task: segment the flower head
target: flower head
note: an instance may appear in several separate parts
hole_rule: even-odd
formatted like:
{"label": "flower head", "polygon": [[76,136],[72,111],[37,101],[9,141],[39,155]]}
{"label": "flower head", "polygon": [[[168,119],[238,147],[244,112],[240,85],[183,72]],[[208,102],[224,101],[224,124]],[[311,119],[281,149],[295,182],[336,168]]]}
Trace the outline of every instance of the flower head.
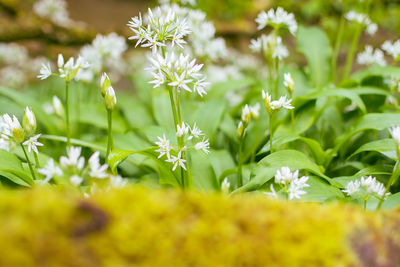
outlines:
{"label": "flower head", "polygon": [[37,155],[38,153],[37,145],[38,146],[43,146],[43,144],[37,141],[41,134],[38,134],[38,135],[31,137],[23,143],[23,145],[28,146],[28,152],[34,151]]}
{"label": "flower head", "polygon": [[67,156],[62,156],[60,159],[60,164],[62,168],[68,168],[72,167],[78,169],[78,170],[82,170],[84,166],[85,160],[82,156],[81,158],[81,147],[75,147],[71,146],[73,147],[67,148]]}
{"label": "flower head", "polygon": [[50,63],[46,63],[48,64],[42,64],[42,66],[40,70],[40,74],[36,77],[42,80],[44,80],[51,76],[52,75],[52,71],[51,68]]}
{"label": "flower head", "polygon": [[166,158],[170,158],[170,151],[171,151],[173,147],[170,145],[170,141],[166,138],[165,134],[163,134],[163,137],[157,137],[159,141],[154,143],[159,147],[159,148],[155,151],[160,153],[158,157],[159,158],[160,158],[165,155],[168,157]]}
{"label": "flower head", "polygon": [[268,10],[268,12],[263,11],[257,16],[256,21],[258,25],[258,30],[260,30],[266,27],[267,26],[271,26],[274,28],[278,29],[283,27],[288,28],[291,33],[291,34],[296,35],[295,34],[297,30],[297,23],[293,14],[291,13],[286,12],[283,8],[279,7],[276,10],[272,9]]}
{"label": "flower head", "polygon": [[61,169],[57,166],[54,164],[54,160],[53,159],[49,159],[46,164],[44,168],[38,169],[38,172],[46,177],[45,178],[43,182],[43,183],[47,183],[48,182],[54,177],[59,177],[63,175],[63,173]]}
{"label": "flower head", "polygon": [[292,95],[293,95],[295,87],[295,84],[293,79],[290,73],[285,73],[284,76],[284,81],[283,83],[286,89],[287,89],[291,96]]}
{"label": "flower head", "polygon": [[384,66],[386,65],[386,61],[384,55],[384,54],[380,49],[376,49],[374,50],[371,46],[367,45],[365,48],[365,50],[357,55],[357,63],[361,65],[372,65],[374,64]]}
{"label": "flower head", "polygon": [[170,162],[174,165],[173,166],[172,171],[175,171],[178,165],[185,170],[186,170],[186,168],[185,164],[186,160],[182,158],[182,151],[179,151],[177,156],[170,155],[172,156],[170,158],[165,161]]}
{"label": "flower head", "polygon": [[89,162],[90,172],[89,176],[93,178],[103,179],[104,178],[108,177],[108,175],[106,172],[108,166],[107,164],[101,165],[99,156],[100,154],[97,150],[96,152],[92,154],[88,161]]}

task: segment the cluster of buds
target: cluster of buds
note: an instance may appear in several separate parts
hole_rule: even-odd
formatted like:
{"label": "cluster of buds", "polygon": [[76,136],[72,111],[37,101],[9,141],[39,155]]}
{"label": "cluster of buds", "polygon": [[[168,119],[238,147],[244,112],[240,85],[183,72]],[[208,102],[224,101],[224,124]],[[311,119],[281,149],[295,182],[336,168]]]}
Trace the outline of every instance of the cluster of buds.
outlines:
{"label": "cluster of buds", "polygon": [[117,102],[117,101],[114,89],[113,88],[110,79],[106,73],[103,73],[100,83],[101,93],[104,98],[105,102],[106,109],[111,112],[114,108]]}
{"label": "cluster of buds", "polygon": [[125,185],[127,181],[118,176],[113,176],[107,172],[108,166],[109,165],[100,163],[100,152],[94,152],[88,160],[88,165],[85,164],[85,158],[81,154],[81,147],[71,147],[67,149],[67,156],[60,157],[59,164],[56,164],[53,159],[48,160],[44,168],[38,170],[38,172],[45,176],[45,179],[40,182],[43,184],[50,182],[53,178],[57,183],[64,183],[67,181],[74,186],[89,185],[92,181],[105,180],[109,179],[111,185],[117,185],[116,180],[120,181],[120,185]]}
{"label": "cluster of buds", "polygon": [[291,99],[287,99],[286,96],[282,96],[277,100],[272,101],[271,96],[269,93],[265,93],[263,89],[262,91],[262,95],[267,113],[271,116],[282,109],[282,108],[287,109],[291,109],[295,108],[291,105]]}
{"label": "cluster of buds", "polygon": [[81,69],[85,69],[89,67],[90,66],[83,58],[79,56],[76,61],[72,56],[65,64],[64,58],[62,54],[59,54],[57,63],[58,67],[58,74],[52,72],[50,64],[51,63],[43,64],[41,70],[40,68],[40,73],[37,77],[42,80],[46,79],[52,75],[56,75],[62,78],[67,82],[69,82],[77,77],[78,73]]}
{"label": "cluster of buds", "polygon": [[361,198],[365,201],[369,199],[369,197],[373,196],[379,199],[385,198],[391,193],[387,193],[383,184],[377,181],[375,177],[370,176],[366,178],[362,176],[360,180],[351,181],[346,185],[346,189],[342,190],[345,193],[350,196],[354,198]]}
{"label": "cluster of buds", "polygon": [[247,129],[252,117],[254,120],[258,119],[259,115],[259,112],[260,106],[258,102],[257,104],[253,106],[248,106],[247,103],[243,109],[242,108],[241,119],[238,125],[237,134],[238,138],[241,139],[244,135],[246,129]]}
{"label": "cluster of buds", "polygon": [[183,152],[190,150],[200,150],[207,154],[209,153],[210,145],[208,139],[205,138],[202,132],[196,125],[195,123],[193,127],[191,127],[182,121],[182,125],[177,125],[176,137],[183,139],[182,143],[178,146],[173,145],[166,137],[164,133],[163,137],[158,137],[158,141],[154,143],[158,146],[158,149],[155,151],[159,153],[158,158],[163,158],[161,157],[166,156],[166,162],[169,162],[174,165],[172,169],[174,172],[178,165],[186,171],[186,160],[182,158]]}
{"label": "cluster of buds", "polygon": [[176,14],[174,9],[170,7],[162,9],[159,7],[152,11],[149,7],[147,15],[145,13],[143,20],[141,15],[132,18],[128,25],[135,34],[128,39],[137,40],[136,46],[140,45],[143,47],[150,47],[153,53],[157,53],[160,47],[165,47],[169,42],[172,46],[176,45],[180,47],[185,43],[184,37],[191,32],[185,19],[181,20]]}
{"label": "cluster of buds", "polygon": [[1,135],[0,139],[1,149],[10,150],[13,142],[27,146],[29,152],[33,151],[38,154],[37,146],[42,146],[44,145],[37,141],[41,134],[35,135],[37,125],[36,118],[33,112],[27,107],[26,107],[22,122],[22,127],[18,119],[15,115],[11,116],[6,114],[0,117],[0,131]]}
{"label": "cluster of buds", "polygon": [[[299,179],[299,171],[297,170],[292,173],[289,167],[283,167],[277,171],[274,182],[280,186],[280,190],[285,193],[289,200],[296,199],[300,199],[302,195],[306,194],[306,191],[302,190],[306,187],[310,187],[307,183],[309,176],[304,176]],[[276,198],[278,198],[278,195],[272,183],[270,187],[271,192],[265,193],[266,194]]]}

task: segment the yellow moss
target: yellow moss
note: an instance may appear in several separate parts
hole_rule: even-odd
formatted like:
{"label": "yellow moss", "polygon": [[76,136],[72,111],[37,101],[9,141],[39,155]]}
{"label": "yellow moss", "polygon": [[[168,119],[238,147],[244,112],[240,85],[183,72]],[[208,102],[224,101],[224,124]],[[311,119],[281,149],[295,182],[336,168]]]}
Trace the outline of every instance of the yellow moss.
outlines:
{"label": "yellow moss", "polygon": [[371,266],[392,266],[400,264],[400,259],[397,252],[400,248],[400,217],[398,212],[384,213],[366,213],[355,207],[333,204],[327,205],[278,202],[257,196],[245,195],[230,198],[220,195],[208,195],[175,191],[152,191],[141,188],[130,187],[85,199],[75,193],[63,192],[46,188],[40,188],[24,191],[2,191],[0,195],[0,252],[0,266],[276,266]]}

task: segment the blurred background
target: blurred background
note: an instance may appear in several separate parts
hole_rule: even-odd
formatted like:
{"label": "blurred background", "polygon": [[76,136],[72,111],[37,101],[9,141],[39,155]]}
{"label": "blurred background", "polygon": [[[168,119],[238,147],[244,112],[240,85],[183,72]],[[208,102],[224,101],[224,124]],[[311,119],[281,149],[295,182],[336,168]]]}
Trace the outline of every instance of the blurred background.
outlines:
{"label": "blurred background", "polygon": [[[131,17],[136,16],[140,12],[146,12],[147,8],[156,6],[158,1],[134,0],[67,0],[65,6],[39,6],[35,0],[0,0],[0,44],[0,69],[0,84],[20,88],[28,81],[34,78],[45,58],[54,60],[59,52],[69,56],[76,55],[80,47],[91,43],[98,33],[105,34],[114,32],[127,38],[130,34],[130,30],[126,25]],[[234,48],[242,52],[248,52],[249,40],[258,34],[254,20],[259,12],[273,7],[280,6],[289,11],[294,13],[299,24],[317,25],[327,32],[333,44],[340,18],[345,12],[352,10],[358,0],[245,0],[197,0],[196,8],[200,9],[207,14],[207,18],[213,22],[216,29],[216,35],[225,39],[228,47]],[[379,32],[372,37],[366,35],[362,37],[361,42],[379,46],[384,40],[392,40],[397,39],[400,32],[400,0],[373,0],[370,12],[371,20],[379,25]],[[3,68],[13,64],[19,64],[20,73]],[[346,49],[346,44],[339,55],[339,64],[343,60]],[[298,57],[294,54],[291,60],[301,64],[302,57]],[[288,37],[289,48],[295,46],[295,40]],[[344,39],[350,39],[353,31],[346,31]],[[17,44],[10,51],[10,47],[5,48],[5,44]],[[134,42],[127,41],[130,50],[134,47]],[[8,54],[7,60],[1,56],[2,49],[4,54]],[[58,15],[53,18],[50,13]],[[15,52],[14,56],[9,55]]]}

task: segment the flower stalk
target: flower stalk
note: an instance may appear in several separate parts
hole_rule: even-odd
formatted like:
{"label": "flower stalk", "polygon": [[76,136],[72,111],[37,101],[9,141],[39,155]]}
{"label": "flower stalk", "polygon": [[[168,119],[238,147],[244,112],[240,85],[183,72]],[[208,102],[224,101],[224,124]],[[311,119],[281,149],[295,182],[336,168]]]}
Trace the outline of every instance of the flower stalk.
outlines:
{"label": "flower stalk", "polygon": [[20,145],[22,149],[24,154],[30,170],[33,180],[36,180],[36,178],[33,168],[31,161],[30,161],[26,151],[23,144],[21,142]]}
{"label": "flower stalk", "polygon": [[67,79],[66,84],[65,90],[66,98],[65,112],[66,116],[66,126],[67,144],[68,149],[71,145],[71,140],[70,142],[71,137],[70,132],[70,121],[69,104],[69,83],[70,83]]}

